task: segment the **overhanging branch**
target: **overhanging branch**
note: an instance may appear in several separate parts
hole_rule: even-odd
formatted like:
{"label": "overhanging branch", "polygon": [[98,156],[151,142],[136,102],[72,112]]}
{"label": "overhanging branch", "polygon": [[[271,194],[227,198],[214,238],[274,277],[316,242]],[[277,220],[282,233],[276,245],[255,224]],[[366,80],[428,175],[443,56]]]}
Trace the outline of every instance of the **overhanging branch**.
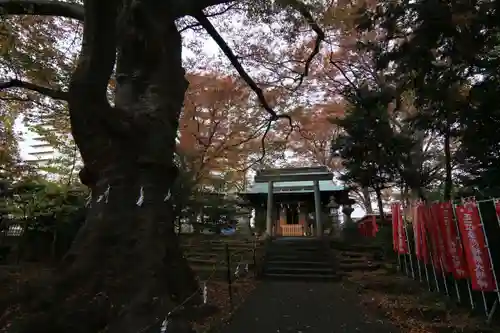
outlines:
{"label": "overhanging branch", "polygon": [[289,122],[291,127],[293,127],[293,123],[291,117],[285,114],[277,114],[269,104],[264,95],[263,91],[250,76],[245,70],[234,53],[206,16],[201,12],[200,12],[194,16],[207,32],[215,41],[234,67],[238,73],[251,89],[253,90],[262,106],[271,116],[271,120],[275,121],[279,119],[287,119]]}
{"label": "overhanging branch", "polygon": [[65,91],[42,86],[28,82],[16,79],[12,79],[7,81],[1,82],[0,80],[0,91],[13,88],[19,88],[33,91],[38,93],[52,98],[58,100],[67,100],[69,94]]}
{"label": "overhanging branch", "polygon": [[82,5],[60,1],[44,0],[0,0],[0,17],[4,15],[30,15],[53,16],[65,17],[75,19],[80,21],[84,21],[84,9]]}
{"label": "overhanging branch", "polygon": [[305,77],[307,77],[309,74],[311,64],[314,59],[318,54],[320,50],[321,44],[325,39],[325,34],[318,24],[314,19],[311,13],[308,9],[306,5],[300,1],[294,1],[289,5],[298,11],[305,19],[308,24],[311,28],[316,34],[315,44],[311,53],[305,62],[303,74],[299,77],[298,81],[297,88],[301,86]]}

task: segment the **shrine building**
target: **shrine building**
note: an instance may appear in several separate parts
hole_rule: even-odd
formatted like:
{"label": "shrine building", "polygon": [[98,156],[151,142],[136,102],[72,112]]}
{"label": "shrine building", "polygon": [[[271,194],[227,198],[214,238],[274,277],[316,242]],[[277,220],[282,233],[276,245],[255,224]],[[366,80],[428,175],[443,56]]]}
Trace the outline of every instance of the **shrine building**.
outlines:
{"label": "shrine building", "polygon": [[349,216],[352,212],[351,206],[353,202],[348,195],[349,190],[334,183],[333,179],[334,174],[325,167],[305,167],[299,168],[266,169],[258,171],[254,179],[254,183],[246,191],[239,194],[255,211],[255,219],[262,218],[264,213],[266,217],[266,235],[271,236],[314,236],[321,237],[324,233],[324,219],[334,217],[334,212],[337,214],[339,205],[343,205],[343,212]]}

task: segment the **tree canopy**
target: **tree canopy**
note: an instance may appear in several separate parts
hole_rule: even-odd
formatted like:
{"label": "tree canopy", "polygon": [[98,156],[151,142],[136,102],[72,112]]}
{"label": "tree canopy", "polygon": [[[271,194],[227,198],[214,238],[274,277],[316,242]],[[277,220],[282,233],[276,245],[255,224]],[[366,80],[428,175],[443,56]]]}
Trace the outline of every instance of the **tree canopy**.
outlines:
{"label": "tree canopy", "polygon": [[[31,332],[42,327],[48,332],[137,332],[198,291],[198,283],[179,248],[174,227],[187,202],[201,202],[205,193],[243,189],[250,169],[275,165],[322,164],[342,174],[342,179],[357,192],[368,210],[375,191],[381,213],[383,191],[399,191],[402,199],[450,199],[458,195],[493,196],[498,194],[499,138],[498,14],[495,1],[461,1],[450,3],[433,1],[364,2],[309,0],[198,0],[134,1],[130,0],[84,1],[0,0],[0,119],[5,126],[0,128],[0,160],[3,177],[14,183],[33,170],[20,160],[16,118],[64,152],[64,158],[50,166],[66,173],[68,184],[75,184],[75,160],[81,158],[80,180],[91,192],[86,221],[64,259],[48,296],[49,303],[21,304],[0,322],[15,332]],[[73,325],[76,312],[87,318],[78,328]],[[95,295],[105,295],[96,315]]]}

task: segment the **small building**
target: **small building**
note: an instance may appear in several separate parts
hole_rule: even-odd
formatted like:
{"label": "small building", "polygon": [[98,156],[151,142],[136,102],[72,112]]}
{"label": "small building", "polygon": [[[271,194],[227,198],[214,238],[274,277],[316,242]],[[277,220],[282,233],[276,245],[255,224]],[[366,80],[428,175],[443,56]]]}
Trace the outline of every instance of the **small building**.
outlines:
{"label": "small building", "polygon": [[241,197],[245,199],[251,207],[255,209],[255,216],[256,220],[265,216],[266,224],[266,235],[271,236],[321,236],[324,232],[324,217],[330,217],[330,208],[342,205],[350,207],[343,212],[353,212],[350,208],[352,201],[348,196],[348,189],[337,185],[333,181],[333,173],[325,167],[307,167],[299,168],[264,169],[257,172],[253,185],[249,187],[247,191],[240,193]]}

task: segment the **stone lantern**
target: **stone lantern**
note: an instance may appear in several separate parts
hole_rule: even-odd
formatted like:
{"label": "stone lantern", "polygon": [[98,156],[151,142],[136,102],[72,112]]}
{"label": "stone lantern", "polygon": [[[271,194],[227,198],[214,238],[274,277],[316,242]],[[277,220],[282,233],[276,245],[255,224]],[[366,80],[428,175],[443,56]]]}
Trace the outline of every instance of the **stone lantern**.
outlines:
{"label": "stone lantern", "polygon": [[329,209],[329,216],[330,214],[332,224],[331,225],[330,235],[333,235],[335,232],[339,227],[339,217],[338,213],[339,205],[335,200],[335,199],[332,195],[330,198],[329,204],[328,202],[327,206]]}

